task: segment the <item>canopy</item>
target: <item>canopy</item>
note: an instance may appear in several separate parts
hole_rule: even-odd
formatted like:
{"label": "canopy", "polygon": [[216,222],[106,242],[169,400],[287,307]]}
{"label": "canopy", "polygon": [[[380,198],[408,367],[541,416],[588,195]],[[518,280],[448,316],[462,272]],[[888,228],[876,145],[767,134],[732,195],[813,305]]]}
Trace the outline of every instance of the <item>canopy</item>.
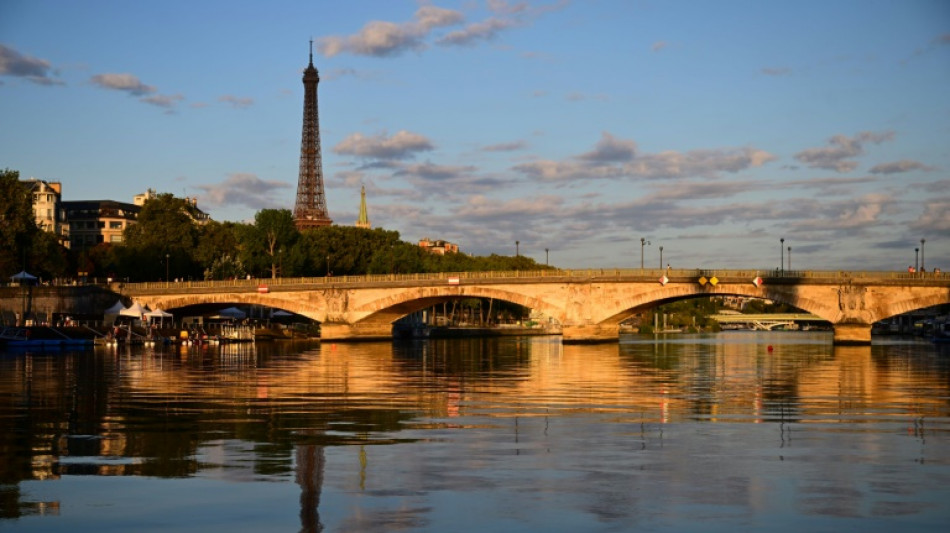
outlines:
{"label": "canopy", "polygon": [[124,304],[119,299],[114,305],[104,311],[104,315],[115,315],[119,314],[126,309]]}
{"label": "canopy", "polygon": [[37,277],[32,275],[25,271],[22,271],[10,277],[10,280],[20,282],[29,281],[36,281]]}
{"label": "canopy", "polygon": [[149,310],[137,302],[133,302],[131,306],[119,312],[119,316],[129,316],[137,318],[141,318],[143,314]]}
{"label": "canopy", "polygon": [[239,309],[235,307],[228,307],[230,308],[222,309],[218,315],[229,318],[242,319],[246,317],[246,313]]}
{"label": "canopy", "polygon": [[164,327],[164,318],[173,318],[173,314],[165,311],[160,308],[156,308],[155,310],[144,313],[144,316],[150,321],[154,322],[157,319]]}

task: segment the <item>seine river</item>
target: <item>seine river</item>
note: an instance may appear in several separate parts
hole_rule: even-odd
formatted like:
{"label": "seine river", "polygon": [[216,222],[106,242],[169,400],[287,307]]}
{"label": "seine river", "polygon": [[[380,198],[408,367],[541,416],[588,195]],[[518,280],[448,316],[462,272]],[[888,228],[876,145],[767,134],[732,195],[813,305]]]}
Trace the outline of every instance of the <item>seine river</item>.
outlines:
{"label": "seine river", "polygon": [[45,354],[10,353],[0,356],[0,531],[330,531],[789,531],[939,531],[950,525],[950,348],[919,339],[876,338],[871,347],[832,347],[830,333],[731,332],[708,336],[622,337],[619,344],[563,346],[557,336],[346,344],[282,342],[190,348],[119,348]]}

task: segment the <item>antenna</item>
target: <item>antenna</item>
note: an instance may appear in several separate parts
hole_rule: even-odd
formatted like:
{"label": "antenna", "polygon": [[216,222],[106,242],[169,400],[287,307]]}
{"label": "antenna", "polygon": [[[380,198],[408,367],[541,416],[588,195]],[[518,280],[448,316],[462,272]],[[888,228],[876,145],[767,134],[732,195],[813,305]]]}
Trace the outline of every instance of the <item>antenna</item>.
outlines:
{"label": "antenna", "polygon": [[313,41],[312,36],[309,42],[310,44],[310,62],[312,65],[312,45]]}

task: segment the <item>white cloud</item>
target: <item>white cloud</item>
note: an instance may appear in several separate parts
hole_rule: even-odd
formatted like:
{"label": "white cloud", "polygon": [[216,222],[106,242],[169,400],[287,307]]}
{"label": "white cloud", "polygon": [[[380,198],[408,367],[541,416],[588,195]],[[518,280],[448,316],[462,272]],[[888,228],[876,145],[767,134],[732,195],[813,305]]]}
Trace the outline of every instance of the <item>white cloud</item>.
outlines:
{"label": "white cloud", "polygon": [[199,197],[202,202],[213,207],[221,206],[234,207],[244,206],[255,210],[286,206],[284,201],[275,199],[274,195],[285,189],[293,187],[289,183],[273,180],[262,180],[256,175],[252,173],[233,173],[220,183],[215,184],[197,185],[198,189],[204,191]]}
{"label": "white cloud", "polygon": [[848,137],[839,134],[832,137],[828,142],[832,146],[809,148],[795,154],[796,159],[813,168],[820,168],[842,172],[849,172],[857,168],[858,162],[851,158],[864,154],[864,143],[879,144],[883,142],[893,140],[895,132],[887,131],[878,133],[867,131],[859,133],[852,137]]}
{"label": "white cloud", "polygon": [[348,36],[329,36],[319,40],[318,49],[323,56],[330,57],[343,53],[358,55],[382,57],[397,55],[409,50],[425,48],[425,39],[432,30],[439,27],[457,24],[465,18],[460,12],[428,5],[424,5],[416,11],[414,22],[396,23],[384,21],[370,21],[356,34]]}
{"label": "white cloud", "polygon": [[41,85],[64,85],[62,81],[56,80],[50,77],[51,64],[45,60],[25,55],[7,46],[0,44],[0,75],[21,77],[33,83]]}
{"label": "white cloud", "polygon": [[891,174],[908,172],[915,170],[931,171],[935,169],[917,161],[909,160],[904,159],[899,161],[879,164],[872,167],[869,172],[873,174]]}
{"label": "white cloud", "polygon": [[90,81],[104,89],[123,91],[135,96],[142,96],[156,92],[157,89],[153,86],[147,85],[143,83],[134,75],[126,73],[107,73],[105,74],[98,74],[91,77]]}
{"label": "white cloud", "polygon": [[384,134],[368,137],[360,133],[352,134],[336,145],[333,149],[334,153],[345,155],[349,155],[366,158],[385,159],[405,159],[413,157],[416,153],[433,149],[432,143],[423,135],[401,130],[389,138]]}

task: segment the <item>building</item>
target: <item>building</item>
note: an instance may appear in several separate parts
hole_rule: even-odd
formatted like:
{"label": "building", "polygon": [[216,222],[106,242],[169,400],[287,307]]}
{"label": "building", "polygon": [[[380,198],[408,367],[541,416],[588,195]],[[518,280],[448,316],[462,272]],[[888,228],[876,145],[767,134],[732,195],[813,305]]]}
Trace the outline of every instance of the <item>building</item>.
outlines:
{"label": "building", "polygon": [[120,243],[123,239],[123,231],[136,221],[142,206],[110,200],[93,200],[91,201],[70,201],[62,202],[69,225],[69,247],[74,250],[84,250],[102,243]]}
{"label": "building", "polygon": [[303,121],[297,194],[293,215],[296,227],[299,231],[333,224],[328,214],[324,189],[317,99],[318,73],[312,62],[312,39],[310,45],[310,62],[304,72],[302,80],[305,90]]}
{"label": "building", "polygon": [[61,198],[62,186],[60,182],[49,182],[30,177],[31,179],[19,182],[30,191],[35,221],[37,226],[44,231],[51,233],[57,236],[61,243],[68,246],[69,238],[69,227],[66,221],[66,217]]}
{"label": "building", "polygon": [[428,252],[439,255],[444,255],[447,253],[459,253],[459,248],[457,244],[452,243],[442,240],[430,240],[429,238],[425,238],[419,241],[419,246]]}

